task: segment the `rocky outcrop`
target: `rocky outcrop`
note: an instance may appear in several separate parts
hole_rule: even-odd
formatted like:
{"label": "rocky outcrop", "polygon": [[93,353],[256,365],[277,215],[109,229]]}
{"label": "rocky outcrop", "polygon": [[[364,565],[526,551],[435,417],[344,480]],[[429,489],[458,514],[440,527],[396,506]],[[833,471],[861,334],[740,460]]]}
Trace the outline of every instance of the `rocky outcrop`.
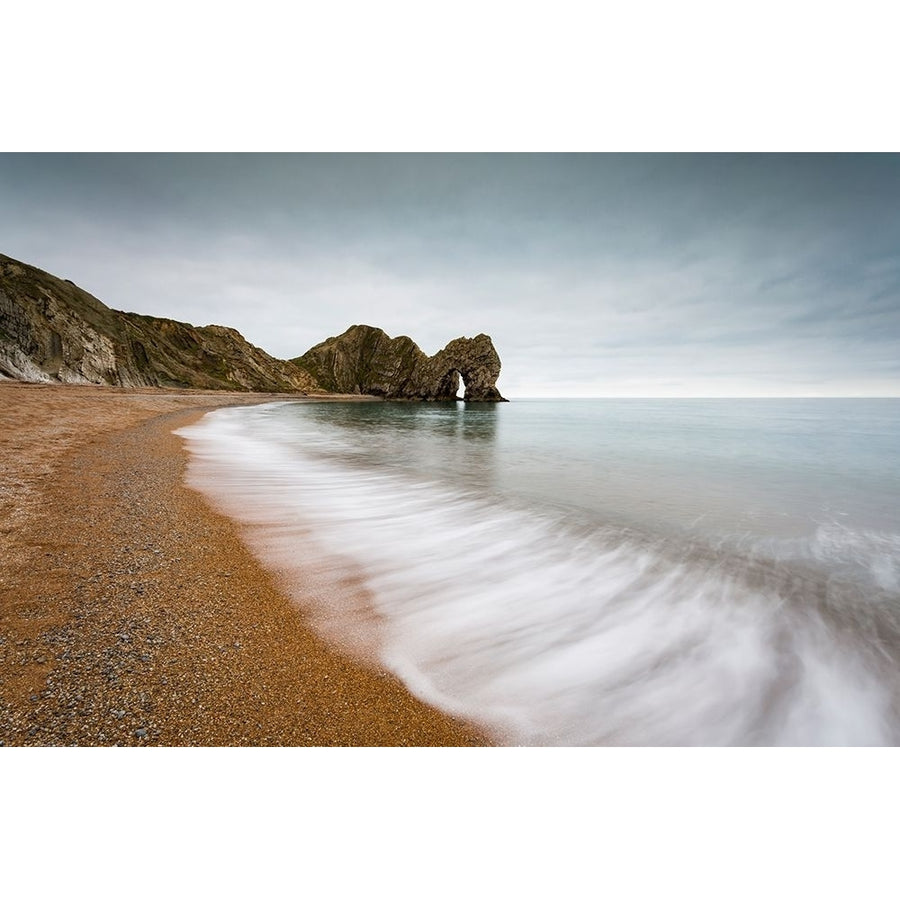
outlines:
{"label": "rocky outcrop", "polygon": [[504,401],[496,387],[501,368],[500,358],[489,336],[482,333],[473,338],[460,337],[452,341],[442,350],[429,360],[427,369],[437,387],[435,399],[444,399],[447,395],[455,397],[459,386],[459,376],[465,385],[465,401]]}
{"label": "rocky outcrop", "polygon": [[72,283],[0,254],[0,376],[22,380],[104,384],[132,387],[145,386],[285,392],[306,392],[320,390],[313,377],[290,362],[277,360],[245,340],[236,330],[216,325],[196,327],[181,322],[113,310]]}
{"label": "rocky outcrop", "polygon": [[236,330],[218,325],[196,327],[182,322],[113,310],[73,283],[0,254],[0,378],[114,385],[282,392],[369,394],[387,399],[454,400],[462,377],[467,401],[503,401],[495,385],[502,365],[490,337],[458,338],[429,358],[409,337],[390,338],[382,329],[355,324],[342,335],[325,340],[294,360],[279,361],[245,340]]}
{"label": "rocky outcrop", "polygon": [[474,338],[457,338],[432,357],[428,357],[409,337],[391,338],[381,329],[365,325],[354,325],[341,335],[327,339],[292,361],[309,372],[325,390],[343,393],[370,394],[390,399],[427,400],[456,400],[461,376],[465,386],[465,401],[504,401],[495,385],[501,369],[500,359],[489,336],[481,334]]}

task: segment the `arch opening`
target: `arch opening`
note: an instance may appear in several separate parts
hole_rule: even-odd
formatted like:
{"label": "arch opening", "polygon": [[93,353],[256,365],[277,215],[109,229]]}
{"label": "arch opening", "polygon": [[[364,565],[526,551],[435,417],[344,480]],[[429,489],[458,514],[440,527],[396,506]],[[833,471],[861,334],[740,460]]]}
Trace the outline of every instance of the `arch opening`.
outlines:
{"label": "arch opening", "polygon": [[454,371],[457,378],[456,400],[463,400],[465,396],[466,386],[462,374],[457,370]]}

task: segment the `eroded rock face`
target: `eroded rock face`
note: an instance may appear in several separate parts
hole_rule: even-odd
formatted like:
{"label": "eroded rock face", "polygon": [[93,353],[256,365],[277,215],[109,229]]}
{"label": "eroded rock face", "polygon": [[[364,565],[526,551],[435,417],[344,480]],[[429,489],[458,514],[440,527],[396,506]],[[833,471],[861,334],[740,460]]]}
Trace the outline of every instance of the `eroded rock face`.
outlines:
{"label": "eroded rock face", "polygon": [[501,369],[500,359],[489,336],[481,334],[474,338],[457,338],[432,357],[428,357],[409,337],[391,338],[381,329],[365,325],[354,325],[341,335],[327,339],[292,361],[310,372],[325,390],[343,393],[370,394],[390,399],[429,400],[456,400],[460,375],[465,385],[465,401],[504,401],[495,385]]}
{"label": "eroded rock face", "polygon": [[195,327],[185,323],[113,310],[74,284],[0,254],[0,375],[21,380],[105,384],[132,387],[148,386],[283,392],[308,392],[320,389],[313,378],[295,365],[275,359],[245,340],[236,330],[217,325]]}
{"label": "eroded rock face", "polygon": [[116,385],[126,387],[162,387],[310,393],[326,391],[413,400],[455,400],[461,375],[466,386],[466,401],[503,401],[495,385],[502,365],[490,337],[458,338],[430,358],[408,337],[391,338],[380,329],[364,325],[353,326],[342,335],[325,340],[294,361],[277,360],[248,342],[236,330],[218,325],[198,327],[176,321],[113,310],[72,283],[0,254],[0,378]]}
{"label": "eroded rock face", "polygon": [[[437,378],[446,378],[446,371],[451,371],[450,398],[455,397],[458,389],[458,377],[453,373],[459,373],[465,385],[465,401],[504,401],[495,385],[501,370],[500,358],[489,336],[482,333],[473,338],[460,337],[452,341],[429,361],[431,370]],[[444,383],[441,379],[438,399],[443,399]]]}
{"label": "eroded rock face", "polygon": [[380,329],[355,324],[340,336],[327,339],[292,361],[307,370],[325,390],[339,393],[364,394],[386,397],[396,396],[407,390],[416,371],[428,358],[410,338],[402,337],[393,339]]}

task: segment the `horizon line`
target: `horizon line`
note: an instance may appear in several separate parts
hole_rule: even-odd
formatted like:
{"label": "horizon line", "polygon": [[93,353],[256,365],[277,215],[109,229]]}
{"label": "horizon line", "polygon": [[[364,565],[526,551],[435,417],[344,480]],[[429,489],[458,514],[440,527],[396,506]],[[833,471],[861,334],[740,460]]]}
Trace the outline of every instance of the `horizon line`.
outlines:
{"label": "horizon line", "polygon": [[818,399],[826,400],[843,399],[900,399],[900,394],[884,395],[861,394],[857,395],[681,395],[677,396],[643,395],[564,395],[553,395],[530,396],[526,395],[512,395],[507,399],[532,400],[589,399],[606,399],[629,400],[647,399],[660,400],[686,400],[690,399],[717,400],[758,399],[772,400],[793,399],[805,399],[809,400]]}

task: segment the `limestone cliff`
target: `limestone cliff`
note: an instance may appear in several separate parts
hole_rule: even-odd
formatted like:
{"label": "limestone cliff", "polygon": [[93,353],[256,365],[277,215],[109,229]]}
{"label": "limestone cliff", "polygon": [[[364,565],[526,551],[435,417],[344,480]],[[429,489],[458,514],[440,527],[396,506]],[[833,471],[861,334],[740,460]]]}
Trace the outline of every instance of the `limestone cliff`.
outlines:
{"label": "limestone cliff", "polygon": [[354,325],[341,335],[327,339],[292,361],[309,372],[325,390],[346,393],[370,394],[390,399],[431,400],[451,400],[456,398],[461,376],[465,385],[465,400],[470,401],[504,401],[495,385],[502,365],[489,335],[481,334],[474,338],[457,338],[432,357],[428,357],[409,337],[391,338],[381,329],[365,325]]}
{"label": "limestone cliff", "polygon": [[236,330],[216,325],[196,327],[180,322],[113,310],[72,283],[0,254],[0,376],[31,381],[54,381],[132,386],[150,386],[257,391],[309,392],[320,388],[308,373],[289,362],[277,360],[245,340]]}
{"label": "limestone cliff", "polygon": [[430,358],[408,337],[391,338],[379,328],[355,324],[342,335],[325,340],[294,360],[279,361],[248,342],[236,330],[218,325],[199,327],[176,321],[113,310],[75,284],[0,254],[0,378],[117,385],[308,393],[325,391],[372,395],[388,399],[455,400],[462,376],[467,401],[503,401],[495,385],[502,365],[490,337],[458,338]]}

